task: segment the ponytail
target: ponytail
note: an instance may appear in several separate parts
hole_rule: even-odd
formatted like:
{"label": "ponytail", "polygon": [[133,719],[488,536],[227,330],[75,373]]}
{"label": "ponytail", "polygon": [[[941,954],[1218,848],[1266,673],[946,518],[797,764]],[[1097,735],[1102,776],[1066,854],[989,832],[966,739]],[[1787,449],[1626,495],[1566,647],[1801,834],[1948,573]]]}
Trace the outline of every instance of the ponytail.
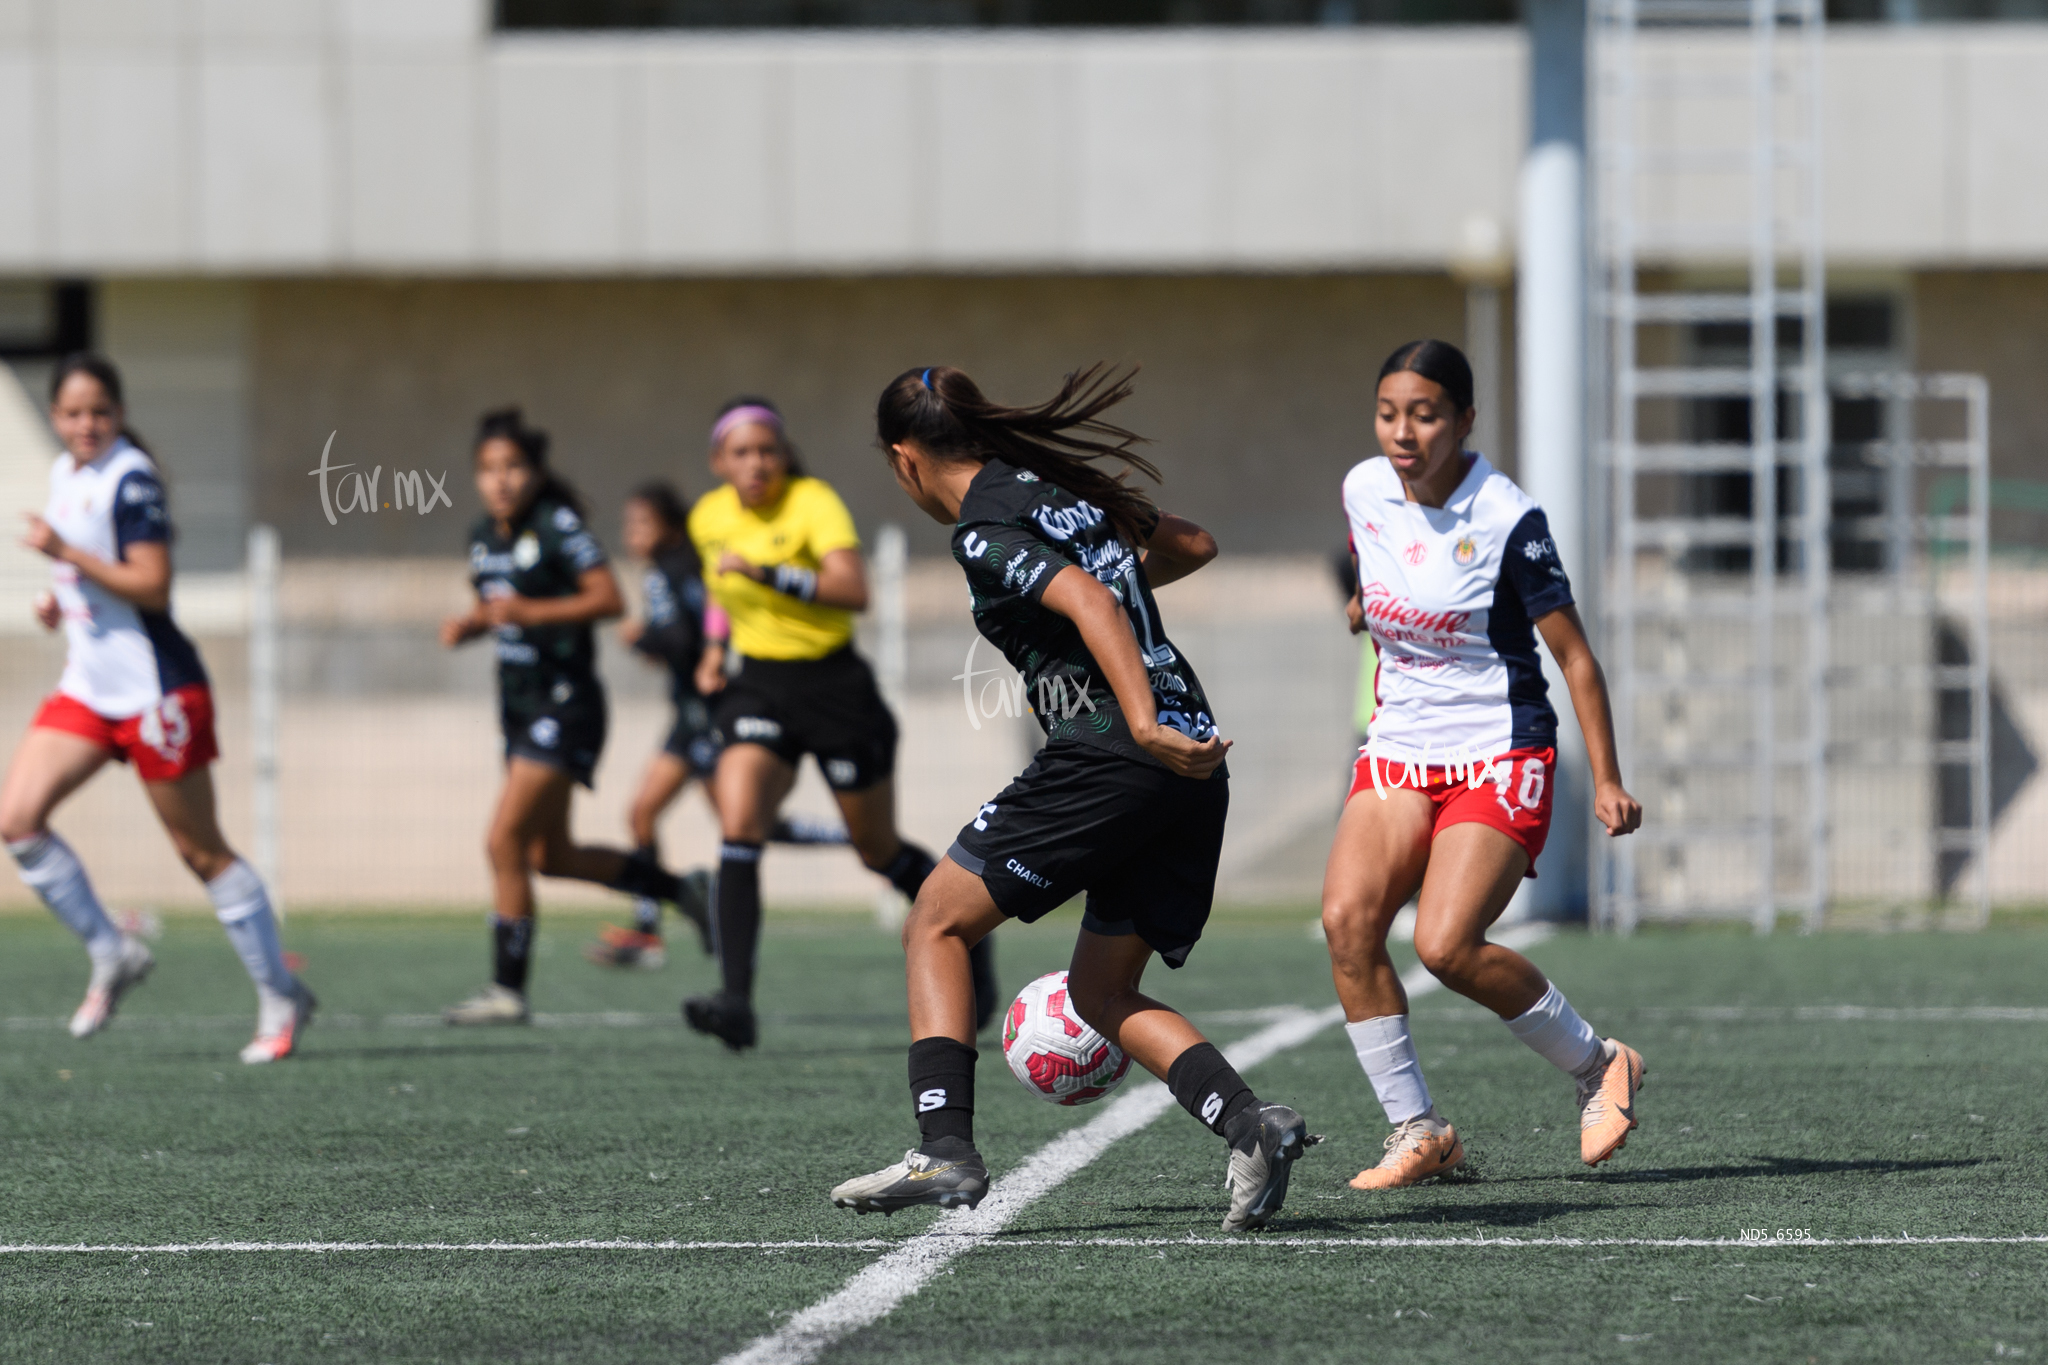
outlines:
{"label": "ponytail", "polygon": [[[114,406],[125,408],[121,377],[113,363],[101,354],[89,351],[75,351],[62,356],[53,370],[49,388],[49,400],[53,406],[65,383],[76,374],[86,374],[100,384]],[[162,463],[155,453],[124,421],[119,435],[151,458],[161,470]]]}
{"label": "ponytail", "polygon": [[473,444],[473,450],[494,439],[505,439],[518,447],[529,464],[540,477],[540,484],[534,496],[536,502],[544,498],[565,505],[586,521],[589,514],[581,495],[568,483],[553,472],[548,462],[550,439],[548,433],[525,423],[521,407],[514,405],[487,412],[480,418]]}
{"label": "ponytail", "polygon": [[[1131,469],[1157,483],[1162,477],[1152,462],[1130,450],[1146,438],[1100,419],[1102,413],[1131,395],[1135,368],[1121,372],[1099,363],[1068,374],[1054,397],[1033,407],[1007,407],[991,403],[966,373],[948,366],[907,370],[884,389],[877,406],[877,441],[883,449],[910,442],[937,458],[982,462],[997,457],[1100,508],[1129,545],[1140,546],[1157,519],[1154,503],[1128,482]],[[1095,462],[1112,457],[1129,467],[1112,475]]]}

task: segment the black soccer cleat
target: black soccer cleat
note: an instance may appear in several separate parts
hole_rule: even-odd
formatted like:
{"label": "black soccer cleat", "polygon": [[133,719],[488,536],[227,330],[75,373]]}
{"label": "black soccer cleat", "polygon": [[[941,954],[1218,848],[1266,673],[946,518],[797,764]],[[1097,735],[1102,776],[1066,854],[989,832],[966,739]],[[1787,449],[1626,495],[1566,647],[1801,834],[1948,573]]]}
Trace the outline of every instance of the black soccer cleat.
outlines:
{"label": "black soccer cleat", "polygon": [[1226,1184],[1232,1195],[1230,1210],[1222,1224],[1223,1231],[1249,1231],[1263,1228],[1284,1202],[1293,1163],[1320,1138],[1308,1136],[1304,1120],[1292,1107],[1265,1104],[1256,1111],[1256,1123],[1231,1147]]}
{"label": "black soccer cleat", "polygon": [[911,1149],[900,1163],[842,1183],[829,1192],[833,1204],[860,1213],[879,1212],[888,1215],[899,1209],[922,1205],[974,1209],[988,1192],[988,1175],[981,1156],[970,1149],[964,1157],[947,1160]]}
{"label": "black soccer cleat", "polygon": [[757,1045],[757,1030],[755,1014],[748,1001],[721,992],[715,995],[691,997],[682,1002],[682,1012],[686,1023],[695,1031],[719,1038],[731,1051],[738,1052]]}
{"label": "black soccer cleat", "polygon": [[714,885],[712,873],[706,869],[697,869],[679,877],[679,894],[671,903],[679,914],[693,925],[698,935],[702,951],[707,957],[716,953],[712,920],[714,909]]}

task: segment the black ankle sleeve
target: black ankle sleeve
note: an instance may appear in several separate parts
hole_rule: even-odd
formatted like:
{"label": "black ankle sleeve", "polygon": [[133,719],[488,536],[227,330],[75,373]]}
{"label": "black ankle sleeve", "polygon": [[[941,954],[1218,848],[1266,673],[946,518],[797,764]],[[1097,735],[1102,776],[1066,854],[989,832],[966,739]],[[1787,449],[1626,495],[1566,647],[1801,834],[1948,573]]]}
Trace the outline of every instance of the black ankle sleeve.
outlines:
{"label": "black ankle sleeve", "polygon": [[912,1099],[925,1151],[940,1139],[955,1138],[972,1143],[976,1049],[951,1038],[934,1036],[914,1041],[909,1050],[909,1078]]}
{"label": "black ankle sleeve", "polygon": [[1186,1049],[1170,1066],[1167,1083],[1176,1100],[1190,1113],[1221,1137],[1229,1121],[1241,1112],[1256,1105],[1256,1097],[1237,1072],[1214,1045],[1205,1042]]}

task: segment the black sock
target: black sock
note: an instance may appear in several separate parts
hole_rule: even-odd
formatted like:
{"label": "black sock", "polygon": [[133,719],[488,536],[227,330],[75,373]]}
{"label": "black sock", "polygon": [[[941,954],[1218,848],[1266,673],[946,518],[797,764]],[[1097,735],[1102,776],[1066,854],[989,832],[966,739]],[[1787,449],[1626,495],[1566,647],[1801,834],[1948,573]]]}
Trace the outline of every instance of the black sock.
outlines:
{"label": "black sock", "polygon": [[717,888],[716,927],[715,941],[720,963],[724,993],[751,1000],[757,947],[762,917],[759,890],[759,862],[762,845],[726,841],[722,846]]}
{"label": "black sock", "polygon": [[1204,1042],[1185,1050],[1170,1066],[1167,1083],[1176,1100],[1193,1115],[1220,1136],[1226,1135],[1226,1126],[1241,1112],[1254,1109],[1257,1103],[1256,1097],[1237,1072],[1214,1045]]}
{"label": "black sock", "polygon": [[923,848],[907,842],[902,842],[896,857],[885,867],[878,870],[907,898],[914,901],[925,880],[935,868],[936,862]]}
{"label": "black sock", "polygon": [[[659,936],[661,927],[662,905],[658,898],[644,895],[638,898],[636,906],[636,927],[640,933],[652,936]],[[653,845],[642,845],[634,851],[632,858],[659,867],[658,851]]]}
{"label": "black sock", "polygon": [[493,979],[496,984],[523,994],[527,985],[534,920],[530,917],[515,919],[494,916],[492,921],[494,970]]}
{"label": "black sock", "polygon": [[909,1050],[909,1076],[911,1093],[921,1135],[920,1149],[934,1155],[959,1156],[957,1149],[933,1151],[933,1145],[951,1138],[972,1147],[976,1049],[948,1037],[930,1037],[914,1041]]}
{"label": "black sock", "polygon": [[993,1019],[1001,1004],[994,971],[993,952],[993,931],[970,948],[970,964],[974,991],[975,1025],[977,1033],[986,1028]]}
{"label": "black sock", "polygon": [[681,897],[681,883],[679,878],[661,868],[655,849],[644,846],[627,856],[615,878],[608,884],[613,888],[636,896],[674,902]]}

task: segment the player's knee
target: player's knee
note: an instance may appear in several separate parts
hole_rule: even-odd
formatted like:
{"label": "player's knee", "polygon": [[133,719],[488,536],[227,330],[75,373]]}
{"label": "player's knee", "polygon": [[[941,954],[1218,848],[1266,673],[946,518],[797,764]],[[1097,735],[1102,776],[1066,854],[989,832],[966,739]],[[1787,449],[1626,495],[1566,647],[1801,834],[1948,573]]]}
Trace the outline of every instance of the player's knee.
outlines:
{"label": "player's knee", "polygon": [[38,817],[35,811],[10,809],[0,809],[0,837],[10,844],[34,838],[45,832],[45,822]]}
{"label": "player's knee", "polygon": [[1476,946],[1454,936],[1418,933],[1415,943],[1416,952],[1423,966],[1438,980],[1455,989],[1472,980],[1477,960]]}
{"label": "player's knee", "polygon": [[527,859],[527,849],[515,830],[494,828],[488,831],[484,843],[484,851],[489,862],[494,866],[504,867],[524,865]]}
{"label": "player's knee", "polygon": [[1342,955],[1368,954],[1384,948],[1386,916],[1373,897],[1366,896],[1328,896],[1324,901],[1321,920],[1326,939],[1333,952]]}
{"label": "player's knee", "polygon": [[892,836],[885,840],[873,837],[855,840],[855,849],[863,864],[871,871],[882,873],[887,871],[901,849],[901,841]]}

